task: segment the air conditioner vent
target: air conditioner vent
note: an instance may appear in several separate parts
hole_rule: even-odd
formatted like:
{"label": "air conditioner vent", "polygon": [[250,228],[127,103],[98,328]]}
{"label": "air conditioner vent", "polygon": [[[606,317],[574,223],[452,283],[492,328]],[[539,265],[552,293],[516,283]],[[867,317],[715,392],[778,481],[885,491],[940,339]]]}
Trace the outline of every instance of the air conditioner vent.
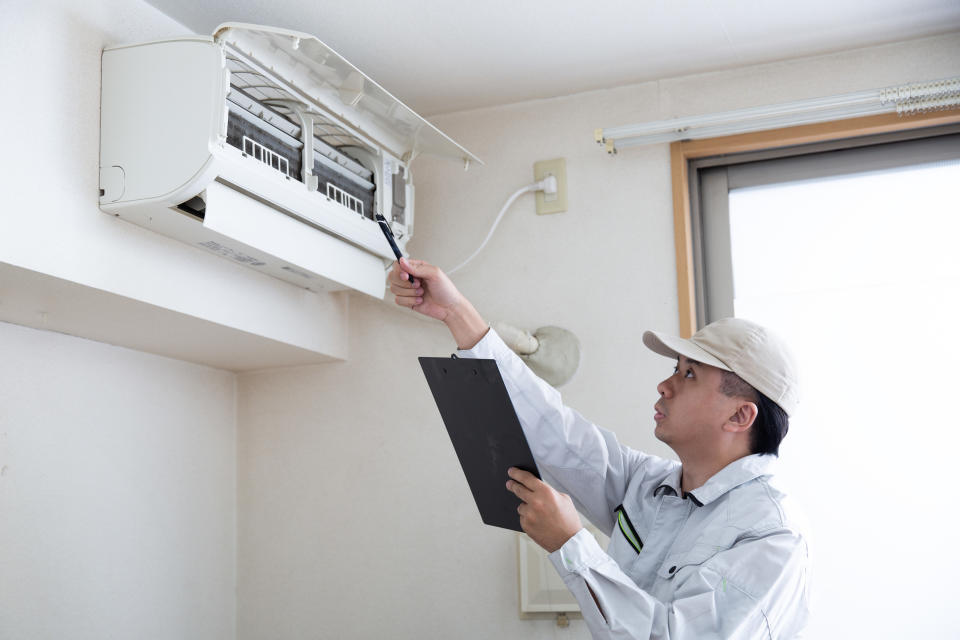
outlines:
{"label": "air conditioner vent", "polygon": [[279,172],[287,178],[290,174],[290,164],[288,158],[271,150],[262,144],[259,143],[244,135],[242,141],[243,146],[242,148],[244,153],[253,157],[262,163]]}
{"label": "air conditioner vent", "polygon": [[177,209],[202,221],[205,216],[206,203],[200,195],[199,195],[177,205]]}

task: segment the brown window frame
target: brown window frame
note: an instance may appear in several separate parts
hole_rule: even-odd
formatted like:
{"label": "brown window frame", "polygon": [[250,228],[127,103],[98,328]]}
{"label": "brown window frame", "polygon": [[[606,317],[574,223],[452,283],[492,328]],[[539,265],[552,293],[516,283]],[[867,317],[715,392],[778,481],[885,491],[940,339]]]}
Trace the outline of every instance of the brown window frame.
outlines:
{"label": "brown window frame", "polygon": [[674,142],[670,146],[675,238],[679,331],[682,337],[690,337],[697,330],[697,316],[691,208],[691,161],[711,157],[755,151],[760,151],[888,133],[960,123],[960,108],[938,112],[906,116],[887,114],[790,127],[772,130],[712,138]]}

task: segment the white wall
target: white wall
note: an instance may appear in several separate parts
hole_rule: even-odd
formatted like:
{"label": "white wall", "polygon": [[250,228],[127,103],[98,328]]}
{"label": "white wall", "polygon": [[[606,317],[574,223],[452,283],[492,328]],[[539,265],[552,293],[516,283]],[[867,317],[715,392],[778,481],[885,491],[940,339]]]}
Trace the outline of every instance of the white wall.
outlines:
{"label": "white wall", "polygon": [[[118,638],[235,638],[236,460],[234,375],[226,372],[57,334],[0,323],[0,639]],[[0,169],[4,201],[0,218],[0,318],[22,315],[23,309],[12,307],[31,293],[15,290],[13,265],[95,289],[203,315],[203,307],[221,302],[225,312],[239,297],[259,290],[269,298],[270,285],[260,286],[235,266],[103,214],[97,206],[100,52],[104,45],[187,33],[185,28],[139,0],[100,0],[93,2],[4,2],[0,41],[0,75],[6,79],[1,106],[5,140]],[[138,328],[145,336],[162,328],[145,322]],[[99,311],[102,324],[116,322],[103,308]],[[208,284],[191,291],[200,273]]]}
{"label": "white wall", "polygon": [[107,638],[226,640],[235,637],[236,470],[235,379],[231,373],[58,334],[0,323],[0,633],[4,640],[102,639]]}
{"label": "white wall", "polygon": [[[415,357],[446,354],[455,348],[443,329],[358,297],[352,302],[351,359],[346,363],[240,376],[238,417],[239,501],[239,637],[398,638],[572,638],[586,635],[581,622],[560,630],[552,622],[518,620],[514,539],[509,533],[482,526]],[[651,415],[657,381],[668,374],[673,364],[644,350],[638,336],[643,329],[677,330],[670,171],[667,145],[631,149],[609,158],[592,139],[593,128],[827,95],[955,74],[960,56],[960,34],[907,43],[437,117],[434,123],[488,162],[465,173],[460,166],[424,158],[415,169],[418,201],[417,230],[410,248],[414,255],[450,268],[477,247],[507,196],[531,179],[535,160],[566,157],[571,209],[566,214],[536,217],[531,196],[516,203],[483,253],[455,279],[487,319],[502,319],[530,329],[553,323],[575,331],[584,345],[581,371],[563,390],[568,403],[619,434],[625,443],[662,454],[666,449],[653,439]]]}

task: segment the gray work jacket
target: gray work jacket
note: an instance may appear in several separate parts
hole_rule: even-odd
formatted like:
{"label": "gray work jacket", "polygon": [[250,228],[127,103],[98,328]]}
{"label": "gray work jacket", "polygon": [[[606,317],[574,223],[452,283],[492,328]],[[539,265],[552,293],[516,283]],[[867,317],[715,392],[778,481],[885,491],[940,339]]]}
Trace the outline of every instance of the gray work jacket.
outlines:
{"label": "gray work jacket", "polygon": [[562,404],[560,393],[533,374],[491,329],[473,349],[458,351],[459,357],[495,358],[544,480],[573,499],[579,510],[602,531],[610,532],[610,544],[605,552],[584,528],[549,557],[579,604],[588,628],[596,639],[629,638],[633,639],[796,638],[808,618],[808,549],[800,514],[774,482],[772,470],[775,455],[749,455],[730,464],[688,495],[680,495],[680,464],[624,447],[613,435]]}

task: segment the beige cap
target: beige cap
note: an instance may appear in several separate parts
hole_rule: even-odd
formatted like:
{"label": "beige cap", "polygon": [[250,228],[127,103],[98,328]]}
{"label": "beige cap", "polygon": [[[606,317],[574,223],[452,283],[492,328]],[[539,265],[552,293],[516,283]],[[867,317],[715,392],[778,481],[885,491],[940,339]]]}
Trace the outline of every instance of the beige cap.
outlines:
{"label": "beige cap", "polygon": [[689,339],[681,338],[647,330],[643,335],[643,343],[653,351],[666,357],[675,358],[679,355],[735,373],[782,408],[789,416],[793,415],[798,403],[797,371],[794,359],[786,345],[781,339],[760,325],[740,318],[725,318],[709,324],[698,331]]}

